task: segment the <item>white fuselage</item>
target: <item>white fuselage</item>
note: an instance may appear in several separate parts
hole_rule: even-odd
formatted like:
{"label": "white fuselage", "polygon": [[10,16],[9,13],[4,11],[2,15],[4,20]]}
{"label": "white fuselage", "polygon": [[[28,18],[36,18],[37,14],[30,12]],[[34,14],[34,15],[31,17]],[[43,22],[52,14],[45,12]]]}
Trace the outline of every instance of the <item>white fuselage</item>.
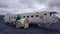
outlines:
{"label": "white fuselage", "polygon": [[51,12],[36,12],[32,13],[28,13],[22,14],[19,15],[24,17],[22,18],[28,18],[30,23],[52,23],[56,21],[57,23],[58,20],[56,15],[54,14],[50,15]]}
{"label": "white fuselage", "polygon": [[41,12],[37,12],[25,13],[19,14],[7,15],[4,17],[5,22],[12,22],[16,20],[18,15],[23,17],[22,18],[22,19],[26,18],[29,19],[29,23],[34,23],[32,24],[37,23],[35,24],[42,23],[56,23],[58,20],[55,14],[51,14],[51,12],[44,11],[46,12],[42,11]]}

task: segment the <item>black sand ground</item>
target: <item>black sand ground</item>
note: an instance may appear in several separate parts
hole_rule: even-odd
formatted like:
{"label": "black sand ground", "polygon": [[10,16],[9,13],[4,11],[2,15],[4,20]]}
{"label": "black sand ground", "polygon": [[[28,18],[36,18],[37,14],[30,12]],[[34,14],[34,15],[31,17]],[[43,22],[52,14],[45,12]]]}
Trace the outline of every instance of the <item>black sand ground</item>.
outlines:
{"label": "black sand ground", "polygon": [[58,24],[53,24],[48,27],[49,28],[39,27],[36,25],[31,26],[27,29],[22,28],[16,29],[15,27],[4,24],[3,20],[3,16],[0,16],[0,34],[60,34],[60,22],[56,23]]}

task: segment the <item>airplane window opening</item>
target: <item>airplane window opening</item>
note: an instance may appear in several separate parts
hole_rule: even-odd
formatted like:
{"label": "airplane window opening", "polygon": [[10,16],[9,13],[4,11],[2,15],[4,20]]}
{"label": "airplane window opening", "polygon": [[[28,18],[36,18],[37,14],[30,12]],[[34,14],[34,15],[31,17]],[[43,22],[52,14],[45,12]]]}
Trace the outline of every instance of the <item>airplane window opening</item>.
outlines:
{"label": "airplane window opening", "polygon": [[33,17],[32,15],[31,17]]}
{"label": "airplane window opening", "polygon": [[22,17],[25,18],[25,16]]}
{"label": "airplane window opening", "polygon": [[29,18],[29,16],[26,17]]}
{"label": "airplane window opening", "polygon": [[50,13],[50,17],[52,14],[53,13]]}
{"label": "airplane window opening", "polygon": [[38,15],[35,16],[38,17]]}
{"label": "airplane window opening", "polygon": [[43,14],[46,15],[48,14]]}

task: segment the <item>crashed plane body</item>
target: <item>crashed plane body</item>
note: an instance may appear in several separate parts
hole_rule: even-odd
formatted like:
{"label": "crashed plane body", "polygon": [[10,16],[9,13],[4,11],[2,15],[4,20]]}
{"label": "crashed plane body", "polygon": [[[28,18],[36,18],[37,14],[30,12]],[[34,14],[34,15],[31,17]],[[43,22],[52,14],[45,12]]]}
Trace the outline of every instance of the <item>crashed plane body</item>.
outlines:
{"label": "crashed plane body", "polygon": [[[17,14],[9,14],[5,15],[4,20],[5,23],[9,23],[11,26],[11,24],[16,26],[16,28],[22,27],[27,28],[30,26],[28,25],[32,23],[33,24],[38,24],[38,26],[44,25],[45,28],[46,27],[53,23],[57,23],[58,21],[58,17],[54,14],[57,14],[57,12],[53,11],[39,11],[37,12],[33,12],[27,13],[23,13],[19,14],[21,13]],[[46,25],[47,26],[45,26],[45,25]]]}

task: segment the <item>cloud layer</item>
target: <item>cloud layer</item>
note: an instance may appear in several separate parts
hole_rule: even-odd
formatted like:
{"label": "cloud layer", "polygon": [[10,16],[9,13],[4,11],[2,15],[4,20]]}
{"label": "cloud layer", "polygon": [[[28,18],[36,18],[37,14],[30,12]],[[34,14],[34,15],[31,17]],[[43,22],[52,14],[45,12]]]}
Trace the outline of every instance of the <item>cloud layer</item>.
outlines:
{"label": "cloud layer", "polygon": [[[18,12],[16,11],[21,12],[21,10],[27,10],[25,11],[34,10],[38,10],[36,9],[41,10],[54,10],[58,12],[60,11],[60,3],[59,5],[60,1],[60,0],[0,0],[0,15],[1,13],[5,14],[7,11],[9,13]],[[3,12],[2,13],[2,11],[3,11]]]}

